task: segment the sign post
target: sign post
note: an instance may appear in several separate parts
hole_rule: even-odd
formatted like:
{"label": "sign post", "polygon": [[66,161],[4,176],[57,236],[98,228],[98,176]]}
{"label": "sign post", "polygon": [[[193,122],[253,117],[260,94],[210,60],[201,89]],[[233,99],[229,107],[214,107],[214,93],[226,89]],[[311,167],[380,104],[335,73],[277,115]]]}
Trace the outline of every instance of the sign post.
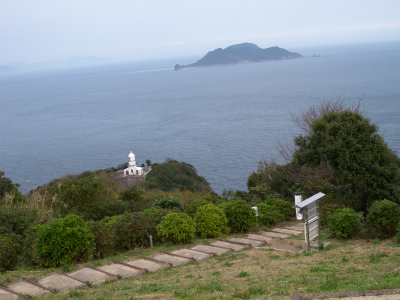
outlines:
{"label": "sign post", "polygon": [[299,203],[294,205],[293,208],[299,209],[299,213],[303,215],[304,219],[305,235],[305,240],[307,243],[307,248],[309,252],[311,247],[310,241],[318,236],[320,238],[319,214],[319,209],[318,200],[326,195],[320,192],[305,200]]}

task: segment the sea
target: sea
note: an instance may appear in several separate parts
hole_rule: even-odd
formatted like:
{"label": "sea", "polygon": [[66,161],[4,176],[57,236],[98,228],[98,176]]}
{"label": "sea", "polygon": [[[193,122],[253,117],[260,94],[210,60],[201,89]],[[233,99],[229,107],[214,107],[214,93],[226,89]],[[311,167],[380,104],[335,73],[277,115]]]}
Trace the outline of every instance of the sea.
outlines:
{"label": "sea", "polygon": [[82,68],[6,74],[0,75],[0,170],[14,182],[20,184],[20,190],[25,193],[60,176],[113,167],[128,161],[128,153],[133,152],[139,165],[148,159],[155,163],[161,163],[170,158],[192,164],[199,174],[205,178],[216,193],[221,194],[223,190],[246,190],[247,177],[257,168],[259,161],[275,159],[279,164],[284,162],[277,149],[278,143],[291,143],[301,132],[292,121],[292,117],[323,101],[341,99],[351,106],[360,104],[366,116],[379,127],[379,131],[390,148],[400,154],[400,42],[340,45],[287,49],[302,54],[304,58],[287,60],[198,68],[174,71],[174,65],[193,63],[197,58],[181,58],[162,60],[120,63]]}

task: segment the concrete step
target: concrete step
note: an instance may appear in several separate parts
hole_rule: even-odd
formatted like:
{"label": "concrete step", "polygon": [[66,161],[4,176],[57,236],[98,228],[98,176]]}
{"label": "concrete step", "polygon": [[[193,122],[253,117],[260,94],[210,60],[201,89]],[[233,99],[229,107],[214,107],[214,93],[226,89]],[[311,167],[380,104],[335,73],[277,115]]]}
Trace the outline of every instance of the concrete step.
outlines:
{"label": "concrete step", "polygon": [[108,280],[116,277],[109,273],[107,273],[103,271],[88,267],[85,267],[78,270],[72,272],[67,275],[69,275],[74,278],[82,281],[86,281],[94,285],[100,284]]}
{"label": "concrete step", "polygon": [[272,238],[265,236],[264,236],[260,234],[248,234],[248,236],[247,236],[249,239],[263,241],[267,243],[272,239]]}
{"label": "concrete step", "polygon": [[38,280],[38,283],[52,290],[65,291],[78,288],[81,287],[88,286],[85,283],[79,280],[72,278],[65,274],[63,274],[59,272],[55,272]]}
{"label": "concrete step", "polygon": [[2,286],[0,286],[0,299],[3,300],[17,300],[21,294],[17,293]]}
{"label": "concrete step", "polygon": [[132,267],[131,266],[127,266],[123,264],[117,263],[112,263],[110,264],[104,265],[96,268],[98,268],[98,269],[112,274],[116,276],[119,276],[123,278],[128,277],[132,277],[140,275],[146,272]]}
{"label": "concrete step", "polygon": [[156,263],[156,262],[144,259],[134,259],[125,261],[124,262],[128,264],[139,268],[146,269],[150,272],[154,272],[160,269],[167,267],[167,264]]}
{"label": "concrete step", "polygon": [[233,244],[228,242],[222,241],[215,241],[209,244],[212,246],[214,246],[213,245],[229,249],[232,249],[234,251],[240,251],[247,247],[247,246],[237,244]]}
{"label": "concrete step", "polygon": [[288,235],[291,236],[297,235],[301,234],[297,231],[283,228],[275,228],[270,231],[274,232],[283,233]]}
{"label": "concrete step", "polygon": [[230,238],[227,240],[234,242],[244,243],[252,245],[250,246],[252,247],[257,247],[262,245],[265,244],[265,241],[261,240],[254,240],[246,238],[240,238],[232,237],[234,238]]}
{"label": "concrete step", "polygon": [[213,246],[205,244],[198,244],[190,249],[202,251],[207,253],[214,254],[218,256],[229,252],[233,250],[231,249],[223,248],[215,246]]}
{"label": "concrete step", "polygon": [[35,297],[40,296],[44,294],[51,293],[51,291],[43,286],[40,286],[38,283],[28,280],[21,279],[9,285],[8,286],[9,289],[18,293],[25,295],[33,296]]}
{"label": "concrete step", "polygon": [[194,260],[191,260],[193,259],[180,257],[166,253],[158,253],[153,256],[154,259],[165,262],[166,263],[172,264],[172,266],[176,266],[188,263]]}
{"label": "concrete step", "polygon": [[206,259],[212,256],[211,254],[201,252],[190,249],[181,249],[173,251],[170,253],[190,258],[192,258],[196,260],[197,261]]}
{"label": "concrete step", "polygon": [[281,233],[274,232],[268,231],[261,231],[260,234],[267,237],[274,238],[286,238],[290,237],[290,235]]}

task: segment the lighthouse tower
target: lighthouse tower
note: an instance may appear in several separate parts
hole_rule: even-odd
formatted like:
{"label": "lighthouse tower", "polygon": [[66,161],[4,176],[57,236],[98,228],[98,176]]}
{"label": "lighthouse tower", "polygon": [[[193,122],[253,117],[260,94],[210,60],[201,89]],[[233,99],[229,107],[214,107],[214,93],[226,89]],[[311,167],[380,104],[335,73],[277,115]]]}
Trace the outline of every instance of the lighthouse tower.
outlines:
{"label": "lighthouse tower", "polygon": [[143,175],[143,168],[141,167],[137,167],[136,164],[135,156],[131,151],[129,155],[128,154],[129,159],[128,168],[124,170],[124,175]]}

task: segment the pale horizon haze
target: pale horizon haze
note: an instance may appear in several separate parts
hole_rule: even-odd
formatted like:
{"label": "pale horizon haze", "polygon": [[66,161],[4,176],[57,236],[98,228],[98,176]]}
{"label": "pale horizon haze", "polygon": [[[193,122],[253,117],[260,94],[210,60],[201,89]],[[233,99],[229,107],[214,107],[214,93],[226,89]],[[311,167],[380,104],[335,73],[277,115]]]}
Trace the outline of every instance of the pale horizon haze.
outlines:
{"label": "pale horizon haze", "polygon": [[96,0],[0,0],[0,65],[15,62],[37,63],[79,57],[94,56],[106,58],[115,61],[132,61],[191,56],[202,56],[208,51],[244,42],[254,43],[263,48],[278,46],[292,51],[300,47],[305,47],[352,43],[362,43],[400,40],[400,0],[348,0],[322,1],[310,0],[300,1],[212,0],[194,1],[172,0],[168,1]]}

